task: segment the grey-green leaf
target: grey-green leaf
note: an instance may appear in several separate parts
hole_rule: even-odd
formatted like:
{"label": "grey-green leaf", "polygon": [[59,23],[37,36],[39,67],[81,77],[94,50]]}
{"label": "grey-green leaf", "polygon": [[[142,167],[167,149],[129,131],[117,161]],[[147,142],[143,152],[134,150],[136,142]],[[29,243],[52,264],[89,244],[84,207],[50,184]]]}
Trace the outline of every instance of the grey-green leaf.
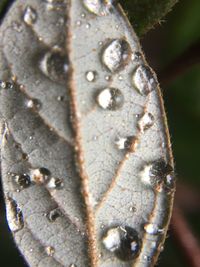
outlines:
{"label": "grey-green leaf", "polygon": [[145,60],[136,35],[129,24],[120,6],[111,1],[87,0],[60,1],[20,0],[13,4],[1,27],[0,34],[0,93],[1,143],[1,171],[6,203],[8,223],[18,247],[31,267],[62,266],[92,267],[151,266],[155,264],[165,238],[171,213],[174,189],[173,161],[163,105],[159,87],[156,76]]}

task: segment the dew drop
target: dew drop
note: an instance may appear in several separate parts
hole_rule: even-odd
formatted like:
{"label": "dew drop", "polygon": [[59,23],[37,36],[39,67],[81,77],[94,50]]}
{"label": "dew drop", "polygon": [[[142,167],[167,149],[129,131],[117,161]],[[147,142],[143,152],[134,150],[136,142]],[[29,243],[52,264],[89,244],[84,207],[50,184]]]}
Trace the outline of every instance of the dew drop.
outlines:
{"label": "dew drop", "polygon": [[148,129],[152,127],[154,123],[155,119],[153,115],[152,114],[147,112],[148,113],[146,113],[142,116],[138,122],[138,124],[139,130],[143,133]]}
{"label": "dew drop", "polygon": [[24,12],[24,16],[23,18],[25,23],[30,26],[34,24],[36,22],[37,18],[37,14],[35,10],[36,9],[31,8],[33,7],[28,6],[28,8],[27,6]]}
{"label": "dew drop", "polygon": [[40,110],[38,109],[40,109],[42,105],[40,101],[37,99],[30,99],[26,101],[26,104],[27,108],[34,109]]}
{"label": "dew drop", "polygon": [[47,187],[50,189],[58,189],[63,187],[64,186],[63,181],[63,180],[59,178],[51,177],[47,184]]}
{"label": "dew drop", "polygon": [[154,75],[149,67],[142,65],[135,70],[133,77],[133,85],[138,91],[141,95],[147,95],[157,87],[157,81]]}
{"label": "dew drop", "polygon": [[83,0],[83,2],[85,6],[90,12],[95,14],[99,16],[105,16],[109,14],[112,10],[115,0]]}
{"label": "dew drop", "polygon": [[24,226],[23,214],[20,207],[18,206],[17,202],[13,199],[9,197],[7,198],[6,199],[7,206],[6,213],[7,219],[9,223],[9,227],[11,231],[16,232],[22,229]]}
{"label": "dew drop", "polygon": [[124,97],[120,90],[119,89],[111,88],[106,88],[102,90],[97,97],[97,102],[101,108],[109,110],[115,110],[119,109],[123,106],[124,102]]}
{"label": "dew drop", "polygon": [[69,267],[78,267],[74,264],[70,264]]}
{"label": "dew drop", "polygon": [[12,89],[13,87],[13,83],[5,81],[0,80],[0,89]]}
{"label": "dew drop", "polygon": [[56,219],[62,216],[62,214],[59,208],[57,208],[51,211],[47,214],[47,217],[50,222],[52,222],[56,221]]}
{"label": "dew drop", "polygon": [[105,66],[113,73],[121,69],[126,65],[127,65],[129,61],[131,58],[131,49],[129,44],[125,40],[121,39],[114,39],[104,47],[102,54],[102,61]]}
{"label": "dew drop", "polygon": [[163,233],[164,229],[160,229],[156,224],[148,223],[149,224],[145,224],[144,229],[147,233],[151,235],[155,235]]}
{"label": "dew drop", "polygon": [[36,183],[37,184],[43,184],[49,181],[51,173],[50,172],[48,169],[41,167],[43,168],[40,168],[32,170],[30,174],[32,182]]}
{"label": "dew drop", "polygon": [[119,150],[124,150],[135,151],[136,148],[138,143],[137,140],[138,139],[134,136],[130,136],[126,137],[118,137],[115,142],[116,145]]}
{"label": "dew drop", "polygon": [[127,226],[123,227],[121,226],[117,226],[119,227],[112,228],[108,230],[102,241],[106,249],[111,252],[115,254],[120,260],[127,261],[132,260],[138,256],[141,247],[141,243],[137,233],[133,228]]}
{"label": "dew drop", "polygon": [[94,82],[96,78],[97,73],[94,71],[88,71],[88,73],[87,71],[85,75],[88,82]]}
{"label": "dew drop", "polygon": [[165,184],[166,180],[165,182],[167,175],[169,175],[173,170],[173,169],[169,164],[168,165],[164,159],[160,159],[144,166],[142,171],[141,174],[142,181],[146,184],[152,186],[152,187],[156,187],[162,183],[163,181]]}
{"label": "dew drop", "polygon": [[55,251],[56,250],[52,247],[50,246],[46,246],[48,247],[45,247],[45,252],[46,252],[48,256],[52,257],[54,255]]}
{"label": "dew drop", "polygon": [[86,29],[90,29],[91,26],[88,22],[86,25]]}
{"label": "dew drop", "polygon": [[39,64],[41,71],[49,78],[55,82],[64,83],[66,82],[68,70],[69,70],[69,67],[66,56],[57,49],[55,49],[51,51],[46,52]]}
{"label": "dew drop", "polygon": [[76,25],[79,26],[81,26],[82,23],[79,19],[77,22],[76,20]]}
{"label": "dew drop", "polygon": [[13,174],[11,175],[14,179],[15,183],[21,187],[22,188],[26,188],[30,186],[31,184],[31,180],[29,175],[27,174],[15,175],[17,174]]}

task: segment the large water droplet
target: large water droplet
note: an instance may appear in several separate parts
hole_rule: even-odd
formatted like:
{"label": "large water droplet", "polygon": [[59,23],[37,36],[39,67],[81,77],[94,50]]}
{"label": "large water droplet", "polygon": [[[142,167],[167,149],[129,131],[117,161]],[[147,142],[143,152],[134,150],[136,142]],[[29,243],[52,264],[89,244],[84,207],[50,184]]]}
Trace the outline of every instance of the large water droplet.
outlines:
{"label": "large water droplet", "polygon": [[134,86],[138,91],[141,95],[147,95],[153,90],[157,87],[157,81],[152,72],[150,68],[146,66],[142,65],[135,70],[133,77],[133,84]]}
{"label": "large water droplet", "polygon": [[14,179],[15,183],[21,187],[22,188],[26,188],[30,186],[31,184],[31,180],[29,175],[27,174],[22,174],[18,175],[14,174],[11,174],[11,175]]}
{"label": "large water droplet", "polygon": [[46,53],[45,54],[40,62],[40,68],[41,70],[47,77],[56,82],[62,83],[62,84],[66,82],[67,78],[67,75],[69,68],[68,62],[66,56],[57,49],[53,49],[55,50],[49,51]]}
{"label": "large water droplet", "polygon": [[115,72],[119,70],[124,67],[128,63],[131,58],[131,49],[129,44],[125,40],[121,39],[115,39],[117,40],[113,40],[109,43],[107,45],[104,49],[102,55],[102,60],[104,64],[111,72]]}
{"label": "large water droplet", "polygon": [[86,8],[91,12],[97,15],[102,16],[108,15],[111,11],[113,7],[114,2],[117,2],[114,0],[83,0],[83,2]]}
{"label": "large water droplet", "polygon": [[153,235],[162,234],[164,231],[164,229],[160,229],[158,226],[158,225],[150,223],[146,224],[145,223],[144,229],[148,234]]}
{"label": "large water droplet", "polygon": [[124,227],[120,226],[118,227],[112,228],[108,230],[104,238],[103,239],[103,243],[106,249],[111,252],[115,254],[118,258],[124,261],[127,261],[132,260],[137,257],[141,247],[141,243],[137,233],[133,228],[126,226]]}
{"label": "large water droplet", "polygon": [[152,114],[147,112],[148,113],[146,113],[142,116],[138,122],[138,126],[140,131],[143,133],[145,133],[143,132],[153,126],[155,120],[153,115]]}
{"label": "large water droplet", "polygon": [[131,151],[135,151],[136,148],[138,144],[137,139],[135,136],[129,136],[127,137],[118,137],[115,142],[116,145],[119,150],[127,150],[131,152]]}
{"label": "large water droplet", "polygon": [[15,200],[9,197],[7,198],[6,199],[7,206],[6,213],[7,219],[9,223],[9,227],[11,231],[16,232],[20,230],[24,227],[24,223],[23,216],[22,212],[20,208]]}
{"label": "large water droplet", "polygon": [[106,88],[102,90],[97,97],[97,102],[101,108],[111,110],[115,110],[119,109],[123,106],[124,102],[124,97],[120,90],[115,88]]}
{"label": "large water droplet", "polygon": [[32,25],[36,22],[37,18],[37,14],[35,10],[36,9],[31,8],[33,7],[28,6],[28,8],[27,6],[24,12],[24,18],[23,16],[24,21],[26,24],[31,26]]}
{"label": "large water droplet", "polygon": [[60,217],[61,215],[62,217],[62,214],[59,208],[57,208],[51,211],[47,214],[47,217],[50,222],[52,222],[56,221],[56,219]]}
{"label": "large water droplet", "polygon": [[173,170],[172,166],[168,165],[164,159],[161,159],[145,165],[142,170],[141,175],[142,180],[144,183],[153,187],[157,187],[158,186],[162,183],[166,183],[166,178]]}

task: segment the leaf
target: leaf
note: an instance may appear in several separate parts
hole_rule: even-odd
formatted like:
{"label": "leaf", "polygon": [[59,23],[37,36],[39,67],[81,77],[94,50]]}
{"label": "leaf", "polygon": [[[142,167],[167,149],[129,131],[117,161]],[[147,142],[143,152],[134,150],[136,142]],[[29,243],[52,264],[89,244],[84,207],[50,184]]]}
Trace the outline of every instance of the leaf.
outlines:
{"label": "leaf", "polygon": [[121,4],[128,13],[131,22],[134,27],[137,34],[141,36],[142,35],[143,35],[155,26],[156,24],[161,23],[162,19],[166,16],[166,14],[170,12],[172,8],[178,1],[179,0],[150,0],[152,1],[146,0],[128,0],[126,1],[120,1]]}
{"label": "leaf", "polygon": [[171,213],[174,190],[173,162],[169,138],[160,90],[155,74],[146,63],[136,36],[118,4],[114,6],[110,1],[104,2],[87,0],[83,1],[75,0],[70,2],[56,1],[25,0],[15,2],[3,22],[0,33],[1,46],[0,63],[0,110],[2,139],[1,144],[1,165],[2,179],[5,196],[8,222],[18,247],[30,266],[76,266],[80,267],[91,266],[151,266],[155,264],[165,238]]}

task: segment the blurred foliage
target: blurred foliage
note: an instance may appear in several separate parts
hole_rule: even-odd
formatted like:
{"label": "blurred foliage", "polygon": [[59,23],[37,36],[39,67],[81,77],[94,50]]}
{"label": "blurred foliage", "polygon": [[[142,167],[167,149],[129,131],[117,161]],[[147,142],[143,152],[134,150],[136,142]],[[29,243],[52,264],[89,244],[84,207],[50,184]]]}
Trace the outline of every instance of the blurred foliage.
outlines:
{"label": "blurred foliage", "polygon": [[127,14],[134,28],[138,35],[142,35],[148,31],[149,29],[153,28],[155,24],[161,23],[162,18],[167,14],[178,1],[179,0],[127,0],[125,1],[119,1],[123,7],[127,12]]}
{"label": "blurred foliage", "polygon": [[[200,186],[200,172],[199,174],[200,158],[199,154],[200,148],[200,65],[196,65],[181,76],[168,86],[163,88],[163,92],[168,118],[177,171],[179,182],[184,182],[188,184],[193,184],[195,187]],[[193,43],[200,39],[200,32],[199,28],[200,22],[200,0],[181,0],[174,8],[165,19],[165,23],[162,23],[162,26],[158,26],[159,30],[151,31],[143,38],[146,49],[147,58],[151,63],[152,51],[153,46],[155,51],[152,62],[156,60],[156,67],[158,70],[163,68],[190,46]],[[141,35],[161,20],[164,14],[168,12],[176,1],[168,0],[120,0],[121,4],[127,11],[129,17],[137,32]],[[2,212],[3,208],[2,202],[0,205],[0,221],[1,237],[0,242],[1,260],[2,266],[11,267],[16,266],[20,267],[24,266],[22,257],[19,257],[14,244],[10,242],[11,238],[5,219],[5,213]],[[190,267],[187,263],[175,244],[171,233],[169,233],[164,252],[161,254],[158,266],[163,267]],[[200,227],[199,229],[200,218],[193,214],[188,214],[188,219],[196,235],[200,237]],[[0,12],[1,18],[6,10],[6,3],[13,1],[4,0],[0,0]]]}

